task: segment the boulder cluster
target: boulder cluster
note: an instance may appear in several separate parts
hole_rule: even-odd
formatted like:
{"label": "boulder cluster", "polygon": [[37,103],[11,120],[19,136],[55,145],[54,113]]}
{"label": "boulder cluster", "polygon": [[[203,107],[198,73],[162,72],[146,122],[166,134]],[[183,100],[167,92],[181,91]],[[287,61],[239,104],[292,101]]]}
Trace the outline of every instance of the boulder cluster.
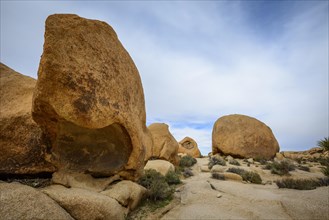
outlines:
{"label": "boulder cluster", "polygon": [[[1,204],[9,204],[1,208],[0,215],[4,218],[46,218],[51,215],[56,219],[123,219],[128,212],[136,207],[147,189],[135,183],[147,169],[154,169],[165,175],[170,171],[174,171],[182,156],[198,158],[202,157],[196,141],[187,136],[178,143],[169,130],[169,125],[162,123],[153,123],[147,127],[144,94],[140,76],[132,59],[121,43],[112,27],[104,22],[82,18],[71,14],[54,14],[46,19],[43,53],[40,61],[37,80],[20,74],[1,63],[1,72],[0,163],[0,176],[52,174],[52,185],[40,190],[16,183],[0,182]],[[273,158],[279,150],[279,146],[270,128],[256,119],[241,115],[229,115],[218,119],[214,125],[212,137],[212,154],[230,155],[243,158],[261,157],[266,159]],[[17,212],[14,203],[22,204],[23,209]],[[32,212],[27,211],[33,207],[38,207]]]}

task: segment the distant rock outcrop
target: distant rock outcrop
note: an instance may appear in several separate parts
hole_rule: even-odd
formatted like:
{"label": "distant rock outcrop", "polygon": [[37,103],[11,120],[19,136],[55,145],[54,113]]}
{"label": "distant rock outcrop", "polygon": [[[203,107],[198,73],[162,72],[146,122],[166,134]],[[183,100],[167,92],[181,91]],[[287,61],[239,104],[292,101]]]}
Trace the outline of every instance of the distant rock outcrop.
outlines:
{"label": "distant rock outcrop", "polygon": [[150,125],[149,124],[148,128],[152,136],[153,142],[153,144],[151,148],[147,148],[146,159],[147,160],[151,158],[156,159],[161,159],[166,160],[176,165],[178,162],[178,154],[177,156],[179,146],[177,141],[176,140],[172,135],[169,130],[169,126],[167,124],[163,123],[154,123]]}
{"label": "distant rock outcrop", "polygon": [[94,176],[108,176],[116,174],[128,179],[137,179],[141,174],[144,164],[145,147],[151,144],[151,138],[146,127],[146,118],[144,96],[141,80],[137,69],[133,61],[118,39],[114,30],[107,24],[101,21],[85,19],[76,15],[66,14],[56,14],[48,17],[46,21],[45,42],[38,73],[38,79],[34,93],[32,114],[34,119],[41,127],[50,144],[51,152],[50,161],[60,169],[65,169],[88,173]]}
{"label": "distant rock outcrop", "polygon": [[0,146],[0,174],[34,174],[46,172],[54,172],[56,167],[45,161],[46,146],[41,139],[41,130],[37,124],[32,119],[31,112],[33,91],[37,80],[21,74],[0,63]]}
{"label": "distant rock outcrop", "polygon": [[201,154],[197,144],[195,140],[189,137],[185,137],[184,139],[179,142],[179,144],[178,153],[182,153],[186,154],[195,158],[200,158],[201,156]]}
{"label": "distant rock outcrop", "polygon": [[220,118],[216,121],[213,128],[212,137],[212,151],[213,155],[217,153],[227,155],[231,155],[236,157],[249,158],[254,158],[258,157],[262,158],[267,159],[273,158],[279,150],[279,145],[270,128],[260,121],[254,118],[248,116],[240,115],[229,115]]}
{"label": "distant rock outcrop", "polygon": [[309,150],[303,151],[285,151],[281,152],[281,155],[285,158],[296,160],[312,160],[316,159],[329,157],[329,151],[326,151],[322,148],[318,147],[314,147]]}

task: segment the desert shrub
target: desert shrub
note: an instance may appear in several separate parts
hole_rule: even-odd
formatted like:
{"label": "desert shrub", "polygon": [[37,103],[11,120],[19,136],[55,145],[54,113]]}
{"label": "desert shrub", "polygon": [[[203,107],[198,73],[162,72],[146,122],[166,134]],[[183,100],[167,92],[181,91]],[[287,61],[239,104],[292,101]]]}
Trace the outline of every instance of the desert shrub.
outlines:
{"label": "desert shrub", "polygon": [[197,164],[197,160],[194,158],[188,155],[187,156],[183,156],[180,161],[179,166],[182,167],[190,167],[194,165],[196,162]]}
{"label": "desert shrub", "polygon": [[329,166],[329,157],[319,157],[316,162],[317,162],[324,166]]}
{"label": "desert shrub", "polygon": [[177,173],[171,170],[166,174],[165,179],[166,181],[169,185],[173,184],[177,184],[181,183],[179,176]]}
{"label": "desert shrub", "polygon": [[298,165],[300,166],[296,167],[300,170],[307,171],[305,172],[310,172],[310,168],[307,166]]}
{"label": "desert shrub", "polygon": [[215,157],[210,157],[212,158],[209,158],[208,168],[210,169],[215,165],[219,165],[224,166],[226,165],[226,161],[224,159]]}
{"label": "desert shrub", "polygon": [[291,171],[295,170],[295,165],[294,165],[290,162],[287,160],[283,160],[285,161],[278,162],[274,161],[273,163],[270,163],[265,166],[265,169],[271,170],[272,175],[273,174],[276,174],[281,176],[284,175],[288,175],[289,173],[289,171]]}
{"label": "desert shrub", "polygon": [[212,178],[220,180],[225,180],[225,176],[223,174],[219,173],[212,173]]}
{"label": "desert shrub", "polygon": [[329,184],[329,178],[327,177],[323,178],[313,179],[297,179],[287,178],[280,180],[276,181],[277,186],[280,188],[285,188],[303,190],[311,190],[321,186],[328,186]]}
{"label": "desert shrub", "polygon": [[150,170],[146,170],[143,176],[139,179],[138,183],[143,186],[148,190],[147,195],[147,199],[153,200],[154,201],[170,199],[173,193],[173,190],[168,184],[165,177],[158,172],[152,169]]}
{"label": "desert shrub", "polygon": [[229,161],[229,164],[236,165],[236,166],[240,166],[240,163],[236,160],[233,160]]}
{"label": "desert shrub", "polygon": [[322,148],[326,151],[329,151],[329,138],[327,137],[324,138],[324,139],[317,142],[317,145]]}
{"label": "desert shrub", "polygon": [[327,167],[323,167],[321,171],[322,171],[322,172],[325,176],[329,177],[329,166],[325,166]]}
{"label": "desert shrub", "polygon": [[239,168],[230,168],[226,171],[229,172],[236,173],[242,177],[244,181],[246,181],[257,184],[261,184],[262,182],[262,180],[259,174],[255,172],[251,171],[247,171]]}
{"label": "desert shrub", "polygon": [[193,172],[190,170],[192,169],[186,168],[185,167],[182,173],[185,178],[187,178],[191,176],[194,176]]}
{"label": "desert shrub", "polygon": [[265,158],[258,156],[253,159],[258,162],[262,165],[266,165],[267,164],[267,160]]}

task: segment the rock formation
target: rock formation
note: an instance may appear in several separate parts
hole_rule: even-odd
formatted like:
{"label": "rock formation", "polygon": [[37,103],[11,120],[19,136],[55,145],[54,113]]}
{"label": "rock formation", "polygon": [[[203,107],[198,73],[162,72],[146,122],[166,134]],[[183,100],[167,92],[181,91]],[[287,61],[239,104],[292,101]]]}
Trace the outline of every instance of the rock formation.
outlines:
{"label": "rock formation", "polygon": [[197,144],[195,140],[189,137],[185,137],[184,139],[179,142],[178,154],[179,153],[184,153],[195,158],[200,158],[201,156],[201,154]]}
{"label": "rock formation", "polygon": [[165,160],[149,160],[146,164],[144,168],[144,170],[148,170],[152,169],[155,170],[160,173],[164,176],[170,171],[175,171],[175,166],[171,163]]}
{"label": "rock formation", "polygon": [[1,63],[0,64],[0,113],[0,174],[34,174],[46,172],[54,172],[56,168],[44,160],[46,148],[46,146],[41,140],[41,130],[38,126],[32,119],[31,112],[33,91],[36,83],[35,79],[22,75],[18,73]]}
{"label": "rock formation", "polygon": [[242,115],[229,115],[220,118],[216,121],[213,128],[212,137],[212,151],[213,155],[218,153],[226,155],[231,155],[236,157],[249,158],[254,158],[258,157],[262,158],[267,159],[273,158],[279,150],[279,145],[270,128],[263,123],[258,120],[254,118]]}
{"label": "rock formation", "polygon": [[329,151],[325,151],[323,148],[317,147],[315,147],[305,151],[284,151],[280,153],[284,159],[285,158],[296,160],[312,160],[320,158],[324,158],[329,157]]}
{"label": "rock formation", "polygon": [[151,148],[147,148],[146,158],[145,159],[147,160],[151,158],[156,159],[154,158],[166,160],[176,165],[178,162],[178,155],[177,157],[178,149],[178,143],[174,137],[172,135],[169,130],[169,126],[167,124],[163,123],[154,123],[150,125],[149,124],[148,128],[152,136],[153,142],[153,144]]}
{"label": "rock formation", "polygon": [[38,72],[38,79],[34,93],[32,113],[33,118],[41,127],[50,145],[51,151],[50,161],[59,169],[65,169],[92,174],[94,176],[108,176],[116,174],[128,179],[137,179],[141,173],[144,165],[145,147],[151,144],[151,138],[145,125],[146,121],[144,95],[140,77],[137,69],[133,61],[118,39],[117,35],[109,25],[101,21],[85,19],[76,15],[66,14],[56,14],[48,17],[46,21],[45,41]]}

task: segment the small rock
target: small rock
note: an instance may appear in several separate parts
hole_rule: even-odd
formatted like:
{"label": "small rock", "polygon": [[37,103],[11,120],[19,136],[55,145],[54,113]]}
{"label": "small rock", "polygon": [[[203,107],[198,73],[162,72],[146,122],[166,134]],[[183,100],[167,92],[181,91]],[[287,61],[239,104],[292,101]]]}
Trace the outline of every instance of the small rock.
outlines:
{"label": "small rock", "polygon": [[145,164],[144,170],[153,169],[165,176],[169,171],[175,171],[175,168],[173,164],[168,161],[164,160],[149,160],[146,165]]}
{"label": "small rock", "polygon": [[254,163],[254,162],[253,158],[249,158],[246,160],[250,163]]}
{"label": "small rock", "polygon": [[222,196],[221,192],[220,194],[219,192],[216,197],[219,198],[223,197]]}
{"label": "small rock", "polygon": [[210,171],[207,165],[202,165],[204,166],[200,166],[200,171],[203,172],[210,172]]}
{"label": "small rock", "polygon": [[224,167],[220,165],[214,165],[211,170],[212,174],[214,172],[222,173],[226,171],[226,167]]}

